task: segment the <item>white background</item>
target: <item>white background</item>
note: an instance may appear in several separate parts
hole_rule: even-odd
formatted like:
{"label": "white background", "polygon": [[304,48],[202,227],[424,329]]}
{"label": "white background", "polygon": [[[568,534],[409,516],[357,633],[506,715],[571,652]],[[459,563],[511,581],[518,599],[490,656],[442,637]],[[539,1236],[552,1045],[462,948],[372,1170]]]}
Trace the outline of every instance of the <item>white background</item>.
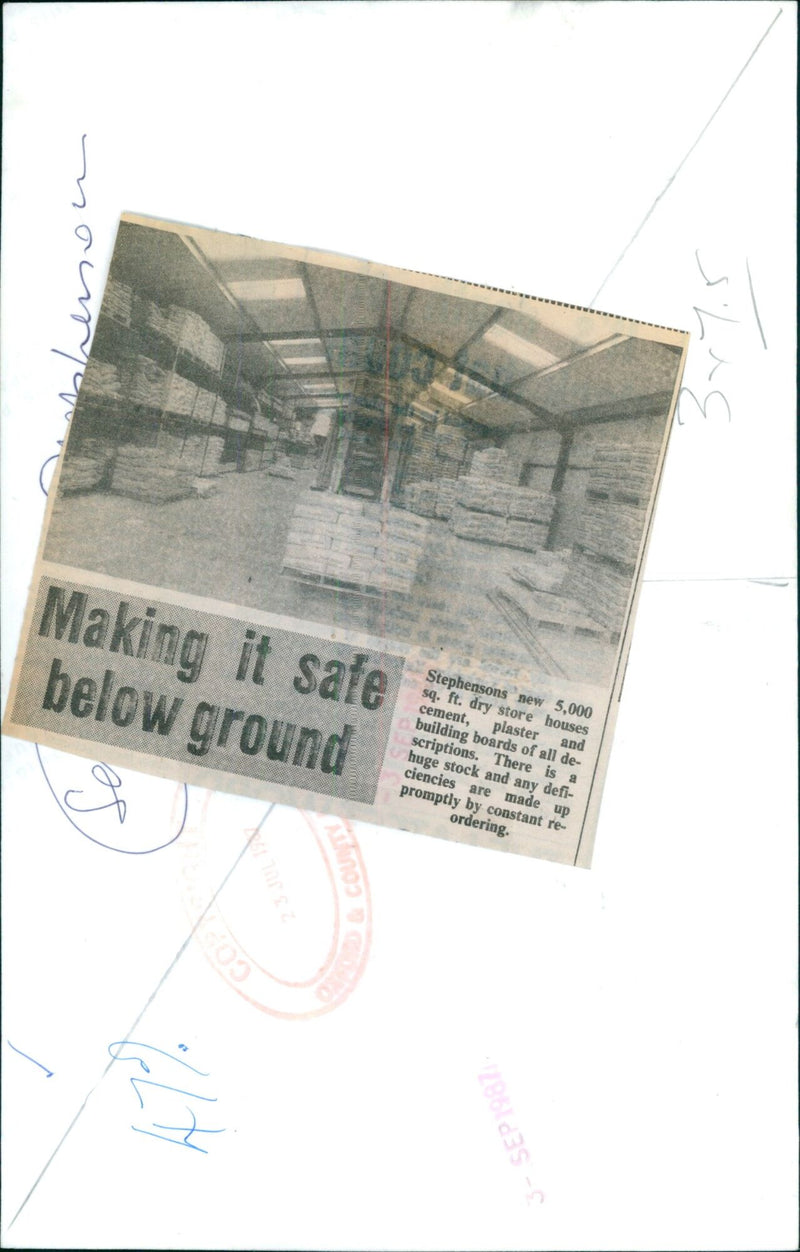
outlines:
{"label": "white background", "polygon": [[[28,744],[5,742],[5,1246],[188,1247],[781,1248],[795,1246],[794,399],[795,5],[766,3],[212,4],[14,4],[6,6],[3,255],[4,696],[43,513],[38,471],[61,437],[71,365],[50,349],[77,350],[79,223],[93,231],[90,308],[97,312],[119,213],[126,210],[335,251],[609,310],[692,331],[684,395],[670,445],[591,872],[576,871],[365,826],[357,830],[374,896],[374,946],[363,982],[345,1005],[319,1021],[285,1023],[244,1006],[189,947],[146,1010],[138,1036],[173,1050],[179,1034],[212,1073],[227,1128],[203,1157],[133,1135],[118,1067],[103,1078],[107,1043],[125,1036],[186,936],[175,851],[131,859],[91,845],[63,821]],[[476,1077],[487,1055],[500,1065],[532,1158],[528,1173],[546,1199],[527,1208],[518,1170],[510,1168]],[[229,822],[210,834],[235,855],[259,815],[231,798]],[[130,801],[157,823],[161,790],[129,774]],[[85,209],[72,207],[86,133]],[[709,383],[709,345],[725,361]],[[53,1076],[11,1050],[9,1043],[48,1066]]]}

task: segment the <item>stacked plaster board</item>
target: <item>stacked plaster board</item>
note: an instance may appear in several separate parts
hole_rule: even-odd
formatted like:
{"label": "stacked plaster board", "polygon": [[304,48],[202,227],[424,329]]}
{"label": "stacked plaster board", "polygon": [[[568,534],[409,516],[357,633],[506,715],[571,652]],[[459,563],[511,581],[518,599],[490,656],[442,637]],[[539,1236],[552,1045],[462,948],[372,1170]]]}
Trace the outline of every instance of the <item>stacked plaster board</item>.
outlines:
{"label": "stacked plaster board", "polygon": [[410,593],[423,550],[427,526],[425,522],[402,511],[340,495],[310,492],[300,498],[291,520],[282,567],[283,571],[337,584],[349,584],[364,590]]}

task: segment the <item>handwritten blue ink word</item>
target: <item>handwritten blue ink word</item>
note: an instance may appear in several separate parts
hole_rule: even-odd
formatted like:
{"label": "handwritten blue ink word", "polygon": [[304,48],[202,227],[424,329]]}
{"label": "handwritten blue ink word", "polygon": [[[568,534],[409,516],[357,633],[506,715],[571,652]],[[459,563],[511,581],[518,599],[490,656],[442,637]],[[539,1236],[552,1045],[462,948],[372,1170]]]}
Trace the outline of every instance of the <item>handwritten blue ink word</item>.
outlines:
{"label": "handwritten blue ink word", "polygon": [[[88,347],[91,337],[92,316],[89,307],[91,292],[88,285],[85,271],[94,268],[93,262],[86,257],[93,244],[92,232],[87,222],[81,222],[74,230],[74,235],[83,246],[83,254],[78,264],[78,276],[81,289],[77,299],[79,311],[71,313],[70,318],[84,327],[83,337],[77,348],[78,356],[59,348],[50,348],[52,352],[78,365],[79,369],[72,374],[71,389],[60,392],[59,397],[68,407],[63,416],[65,421],[69,421],[73,411],[88,356]],[[71,201],[71,207],[81,212],[88,206],[83,185],[87,175],[86,137],[84,133],[81,138],[82,172],[76,181],[79,198]],[[47,473],[59,456],[58,452],[46,458],[39,469],[39,484],[44,495],[49,494],[45,481]],[[60,450],[64,439],[58,439],[57,444]]]}
{"label": "handwritten blue ink word", "polygon": [[[197,1114],[185,1100],[196,1100],[212,1103],[216,1103],[218,1098],[139,1076],[129,1077],[129,1081],[134,1090],[141,1110],[145,1110],[145,1096],[148,1102],[148,1117],[167,1115],[172,1105],[181,1105],[181,1112],[185,1111],[191,1125],[172,1125],[151,1120],[150,1129],[132,1124],[131,1130],[206,1154],[207,1149],[191,1141],[193,1135],[217,1134],[224,1133],[225,1128],[207,1128],[198,1126]],[[151,1065],[164,1069],[164,1061],[158,1061],[155,1057],[161,1057],[182,1067],[200,1078],[206,1079],[210,1075],[195,1068],[186,1061],[152,1045],[123,1040],[108,1044],[108,1051],[114,1061],[140,1065],[140,1073],[151,1074]],[[147,1051],[150,1064],[138,1055],[122,1056],[121,1051],[125,1048]],[[174,1138],[158,1131],[167,1131],[183,1137]],[[156,1093],[170,1092],[173,1096],[167,1097]],[[178,1079],[188,1081],[179,1074]],[[144,1088],[152,1089],[143,1092]]]}
{"label": "handwritten blue ink word", "polygon": [[[763,350],[767,350],[767,343],[758,307],[748,258],[745,257],[746,292],[744,281],[731,285],[731,275],[725,274],[711,279],[696,249],[695,254],[696,265],[705,287],[709,290],[709,298],[703,302],[711,307],[692,306],[699,325],[699,340],[704,343],[708,356],[707,364],[713,362],[705,380],[710,384],[716,373],[724,367],[734,368],[735,357],[741,346],[741,333],[757,334]],[[732,415],[731,405],[722,386],[726,385],[718,380],[713,389],[707,389],[702,400],[690,387],[680,387],[676,415],[678,425],[688,425],[687,419],[699,415],[706,420],[715,416],[730,423]]]}

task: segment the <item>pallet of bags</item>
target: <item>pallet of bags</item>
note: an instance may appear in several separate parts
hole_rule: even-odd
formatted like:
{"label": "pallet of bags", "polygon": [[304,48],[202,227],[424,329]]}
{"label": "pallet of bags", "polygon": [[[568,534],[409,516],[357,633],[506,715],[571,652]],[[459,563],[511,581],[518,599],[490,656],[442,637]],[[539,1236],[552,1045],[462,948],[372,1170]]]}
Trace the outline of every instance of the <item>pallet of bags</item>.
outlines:
{"label": "pallet of bags", "polygon": [[109,398],[120,399],[122,382],[117,364],[103,361],[91,356],[84,368],[80,390],[82,394],[98,395]]}
{"label": "pallet of bags", "polygon": [[124,282],[108,277],[103,297],[102,310],[108,316],[126,326],[130,326],[133,307],[133,288]]}
{"label": "pallet of bags", "polygon": [[595,619],[616,632],[621,631],[633,575],[602,558],[578,552],[573,558],[568,574],[564,582],[564,591],[582,604]]}
{"label": "pallet of bags", "polygon": [[276,453],[274,460],[267,468],[267,474],[273,477],[294,480],[298,476],[288,457],[283,453]]}
{"label": "pallet of bags", "polygon": [[404,495],[405,507],[415,513],[427,517],[433,517],[436,513],[438,486],[435,482],[423,481],[410,484],[405,488]]}
{"label": "pallet of bags", "polygon": [[451,517],[457,500],[457,482],[453,479],[443,479],[438,482],[436,501],[436,517],[448,521]]}
{"label": "pallet of bags", "polygon": [[540,523],[522,521],[510,518],[505,521],[502,542],[505,546],[533,551],[540,549],[546,544],[549,533],[549,525]]}
{"label": "pallet of bags", "polygon": [[123,386],[128,402],[134,405],[140,405],[163,410],[168,377],[168,373],[150,358],[138,353],[134,358],[123,367]]}
{"label": "pallet of bags", "polygon": [[595,501],[588,499],[582,512],[576,534],[576,542],[588,552],[614,559],[631,566],[635,565],[644,528],[645,510],[630,504],[607,501]]}
{"label": "pallet of bags", "polygon": [[538,491],[524,487],[505,487],[502,491],[503,499],[508,517],[530,522],[544,523],[549,525],[553,516],[555,505],[555,497],[551,492]]}
{"label": "pallet of bags", "polygon": [[188,467],[182,468],[170,458],[164,448],[145,448],[132,445],[124,445],[119,448],[114,467],[111,487],[114,492],[152,503],[164,503],[189,497],[194,494],[193,475]]}
{"label": "pallet of bags", "polygon": [[651,492],[658,462],[658,452],[642,449],[623,449],[614,444],[597,444],[594,450],[590,470],[587,490],[597,495],[607,496],[615,500],[637,502],[645,504]]}
{"label": "pallet of bags", "polygon": [[212,425],[223,427],[227,425],[227,414],[228,408],[227,404],[222,397],[218,395],[214,397],[214,401],[209,418]]}
{"label": "pallet of bags", "polygon": [[205,446],[198,473],[208,476],[216,475],[219,471],[225,444],[224,437],[214,434],[209,434],[204,438]]}
{"label": "pallet of bags", "polygon": [[163,337],[172,338],[171,329],[168,314],[161,306],[154,301],[138,295],[134,297],[134,317],[137,324],[143,329]]}
{"label": "pallet of bags", "polygon": [[180,461],[195,474],[200,473],[206,449],[206,436],[199,433],[189,433],[184,440],[180,452]]}
{"label": "pallet of bags", "polygon": [[480,478],[487,482],[496,484],[501,482],[514,483],[518,480],[519,472],[519,467],[514,463],[505,449],[493,447],[473,452],[469,477]]}
{"label": "pallet of bags", "polygon": [[283,570],[338,584],[347,584],[366,591],[388,590],[408,593],[413,585],[427,530],[426,524],[393,509],[347,497],[321,493],[310,493],[300,499],[292,516],[283,563]]}
{"label": "pallet of bags", "polygon": [[494,514],[474,511],[455,504],[450,522],[451,529],[456,536],[476,541],[500,544],[504,543],[505,524],[505,518]]}
{"label": "pallet of bags", "polygon": [[503,496],[503,489],[496,484],[468,474],[468,476],[458,480],[456,495],[457,504],[465,509],[502,516],[506,516],[506,505]]}
{"label": "pallet of bags", "polygon": [[207,422],[213,421],[213,417],[217,403],[219,398],[216,393],[202,387],[198,387],[193,416],[196,421]]}
{"label": "pallet of bags", "polygon": [[223,345],[205,321],[192,310],[171,306],[169,313],[171,322],[175,325],[177,332],[176,341],[182,349],[216,372],[221,368],[223,357]]}
{"label": "pallet of bags", "polygon": [[113,452],[110,444],[103,440],[95,438],[88,438],[83,440],[74,453],[66,455],[62,468],[59,486],[60,490],[67,492],[83,491],[92,489],[99,485],[104,478],[113,459]]}
{"label": "pallet of bags", "polygon": [[90,490],[98,485],[103,475],[103,466],[93,458],[76,453],[64,459],[59,484],[59,490],[66,493],[85,491]]}
{"label": "pallet of bags", "polygon": [[170,373],[166,388],[164,406],[167,412],[182,416],[192,416],[199,391],[197,385],[177,373]]}

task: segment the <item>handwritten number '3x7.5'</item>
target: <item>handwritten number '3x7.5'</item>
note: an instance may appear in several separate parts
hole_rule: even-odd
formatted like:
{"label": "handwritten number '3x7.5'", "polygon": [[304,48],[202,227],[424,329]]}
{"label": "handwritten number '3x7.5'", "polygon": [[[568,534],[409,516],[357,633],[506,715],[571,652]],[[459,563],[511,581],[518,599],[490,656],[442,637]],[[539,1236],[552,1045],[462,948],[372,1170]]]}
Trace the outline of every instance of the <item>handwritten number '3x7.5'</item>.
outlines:
{"label": "handwritten number '3x7.5'", "polygon": [[[767,343],[757,304],[748,257],[744,259],[748,293],[747,317],[734,317],[730,315],[731,300],[721,298],[733,295],[729,274],[711,278],[701,262],[699,250],[695,250],[695,262],[706,288],[721,290],[714,292],[716,308],[704,308],[692,305],[699,324],[699,340],[705,341],[709,358],[713,363],[707,375],[709,384],[722,366],[732,366],[738,345],[733,331],[725,331],[725,327],[744,327],[749,317],[753,317],[750,329],[757,328],[762,348],[767,350]],[[716,416],[730,423],[732,414],[730,403],[724,391],[717,386],[707,392],[702,402],[690,387],[682,387],[678,395],[677,420],[679,425],[687,425],[686,416],[687,403],[690,403],[689,414],[699,414],[706,420]],[[717,338],[711,346],[712,331],[716,331],[722,343]],[[718,355],[714,347],[723,350],[731,356]]]}
{"label": "handwritten number '3x7.5'", "polygon": [[[225,1128],[199,1128],[194,1110],[188,1104],[182,1103],[191,1122],[191,1125],[172,1125],[151,1121],[151,1129],[131,1125],[131,1130],[206,1154],[208,1150],[191,1141],[193,1135],[224,1133]],[[138,1063],[144,1073],[151,1074],[151,1067],[140,1056],[120,1056],[120,1050],[125,1047],[145,1049],[181,1066],[202,1078],[210,1077],[187,1062],[151,1045],[122,1040],[108,1044],[108,1051],[114,1061]],[[140,1108],[144,1110],[145,1104],[141,1088],[149,1088],[178,1095],[189,1099],[215,1103],[217,1098],[136,1076],[129,1079],[136,1094]],[[172,1137],[159,1131],[173,1132],[182,1138]],[[153,1056],[148,1059],[155,1064]]]}

